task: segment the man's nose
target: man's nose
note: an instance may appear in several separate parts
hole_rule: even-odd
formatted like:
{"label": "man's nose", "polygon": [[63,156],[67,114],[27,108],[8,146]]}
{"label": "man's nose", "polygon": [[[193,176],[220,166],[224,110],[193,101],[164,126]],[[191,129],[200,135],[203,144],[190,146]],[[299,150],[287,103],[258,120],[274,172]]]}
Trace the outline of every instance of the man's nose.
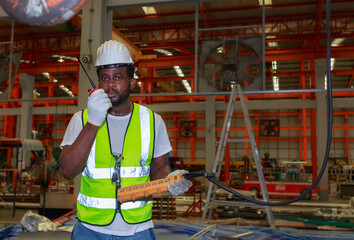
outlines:
{"label": "man's nose", "polygon": [[115,85],[115,82],[113,77],[109,77],[108,84],[109,85]]}

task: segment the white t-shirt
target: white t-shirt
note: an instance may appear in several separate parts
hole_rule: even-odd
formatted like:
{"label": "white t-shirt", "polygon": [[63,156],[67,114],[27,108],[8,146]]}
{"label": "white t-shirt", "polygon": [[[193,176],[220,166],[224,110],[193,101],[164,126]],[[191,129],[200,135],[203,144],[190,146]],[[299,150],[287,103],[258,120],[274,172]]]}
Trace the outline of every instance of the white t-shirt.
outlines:
{"label": "white t-shirt", "polygon": [[[138,232],[145,230],[154,226],[151,220],[138,224],[129,224],[124,221],[120,213],[117,212],[112,223],[106,226],[99,226],[83,223],[84,226],[94,231],[110,235],[125,236],[130,236]],[[107,118],[111,140],[112,152],[122,153],[122,148],[126,129],[128,125],[131,114],[124,116],[115,116],[108,114]],[[154,153],[153,158],[159,157],[171,151],[172,149],[167,132],[165,124],[160,115],[154,113],[155,125],[155,134]],[[74,114],[68,125],[62,142],[60,146],[61,148],[66,145],[71,145],[77,137],[82,129],[82,110]]]}

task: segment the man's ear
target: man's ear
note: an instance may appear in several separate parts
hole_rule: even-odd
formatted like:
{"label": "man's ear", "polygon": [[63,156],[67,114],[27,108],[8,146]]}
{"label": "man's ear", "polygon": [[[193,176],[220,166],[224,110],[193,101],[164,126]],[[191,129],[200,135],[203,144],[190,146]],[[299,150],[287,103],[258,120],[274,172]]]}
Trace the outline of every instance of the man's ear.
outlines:
{"label": "man's ear", "polygon": [[135,88],[136,84],[136,79],[135,78],[131,78],[130,81],[130,90],[133,90]]}

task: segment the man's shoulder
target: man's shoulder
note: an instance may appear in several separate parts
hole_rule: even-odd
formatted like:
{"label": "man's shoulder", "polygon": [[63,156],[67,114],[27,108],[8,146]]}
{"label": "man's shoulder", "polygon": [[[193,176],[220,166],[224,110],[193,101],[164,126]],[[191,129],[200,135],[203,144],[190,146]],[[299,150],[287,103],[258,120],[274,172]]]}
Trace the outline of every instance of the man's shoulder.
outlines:
{"label": "man's shoulder", "polygon": [[163,121],[163,120],[160,114],[159,114],[147,107],[141,104],[136,103],[134,103],[138,105],[146,108],[153,112],[154,116],[155,122],[159,122]]}
{"label": "man's shoulder", "polygon": [[81,118],[82,116],[83,110],[78,110],[80,111],[75,112],[73,116],[74,117],[76,118],[79,117]]}
{"label": "man's shoulder", "polygon": [[72,117],[71,120],[72,121],[76,121],[74,122],[79,121],[81,122],[82,120],[82,114],[83,110],[81,110],[76,112],[75,112]]}

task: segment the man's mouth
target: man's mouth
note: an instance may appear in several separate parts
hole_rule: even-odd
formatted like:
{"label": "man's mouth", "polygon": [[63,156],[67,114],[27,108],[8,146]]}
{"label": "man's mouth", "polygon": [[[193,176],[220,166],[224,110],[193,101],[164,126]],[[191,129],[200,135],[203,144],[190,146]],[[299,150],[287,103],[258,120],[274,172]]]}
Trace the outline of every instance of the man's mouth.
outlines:
{"label": "man's mouth", "polygon": [[109,98],[115,97],[119,94],[118,93],[114,91],[111,91],[107,92],[107,94]]}

